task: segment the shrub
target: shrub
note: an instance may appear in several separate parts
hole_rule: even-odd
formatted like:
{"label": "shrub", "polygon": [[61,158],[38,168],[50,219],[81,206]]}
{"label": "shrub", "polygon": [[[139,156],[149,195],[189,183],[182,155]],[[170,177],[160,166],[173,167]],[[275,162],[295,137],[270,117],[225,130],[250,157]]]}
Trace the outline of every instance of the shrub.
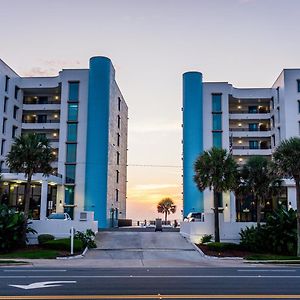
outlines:
{"label": "shrub", "polygon": [[97,246],[94,240],[95,234],[91,229],[87,229],[85,233],[78,231],[76,233],[74,237],[82,242],[84,247],[92,248],[96,248]]}
{"label": "shrub", "polygon": [[53,235],[49,234],[42,234],[38,236],[38,243],[41,245],[48,241],[54,240],[56,238]]}
{"label": "shrub", "polygon": [[212,251],[222,252],[226,250],[241,250],[242,247],[238,244],[231,243],[213,242],[207,244],[208,249]]}
{"label": "shrub", "polygon": [[[70,238],[66,238],[64,239],[60,239],[48,241],[42,244],[43,247],[47,249],[57,250],[64,251],[70,251],[71,245],[71,240]],[[83,250],[84,248],[82,241],[78,240],[79,239],[74,239],[74,250],[75,252],[79,252]]]}
{"label": "shrub", "polygon": [[288,211],[283,208],[280,208],[272,214],[267,217],[266,224],[258,228],[254,227],[246,228],[245,230],[241,230],[240,234],[241,238],[241,245],[242,245],[249,250],[255,252],[270,253],[288,255],[296,255],[297,241],[297,225],[296,212],[292,209],[288,210]]}
{"label": "shrub", "polygon": [[201,239],[201,244],[203,244],[211,242],[212,238],[212,235],[210,234],[208,235],[204,235]]}
{"label": "shrub", "polygon": [[11,250],[15,249],[19,247],[25,246],[26,242],[26,233],[36,233],[36,231],[27,226],[31,223],[26,223],[24,218],[24,214],[8,207],[9,206],[2,204],[4,205],[0,205],[0,252],[7,252]]}

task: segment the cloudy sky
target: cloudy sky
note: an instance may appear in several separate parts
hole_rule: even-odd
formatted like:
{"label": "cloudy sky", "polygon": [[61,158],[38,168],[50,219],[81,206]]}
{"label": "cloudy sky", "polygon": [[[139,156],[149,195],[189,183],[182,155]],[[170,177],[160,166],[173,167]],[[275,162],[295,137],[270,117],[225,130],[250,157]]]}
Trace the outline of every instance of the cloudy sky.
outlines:
{"label": "cloudy sky", "polygon": [[181,164],[181,78],[184,71],[197,70],[202,72],[206,81],[228,81],[239,87],[255,86],[259,87],[270,86],[283,68],[300,67],[300,0],[25,0],[0,0],[0,57],[21,75],[30,75],[37,76],[56,75],[61,68],[87,68],[89,57],[102,54],[111,58],[116,69],[118,83],[129,106],[129,165],[163,165],[171,167],[144,167],[130,166],[128,170],[128,217],[135,219],[153,218],[157,216],[156,209],[157,201],[166,196],[173,197],[179,207],[175,217],[179,218],[182,205]]}

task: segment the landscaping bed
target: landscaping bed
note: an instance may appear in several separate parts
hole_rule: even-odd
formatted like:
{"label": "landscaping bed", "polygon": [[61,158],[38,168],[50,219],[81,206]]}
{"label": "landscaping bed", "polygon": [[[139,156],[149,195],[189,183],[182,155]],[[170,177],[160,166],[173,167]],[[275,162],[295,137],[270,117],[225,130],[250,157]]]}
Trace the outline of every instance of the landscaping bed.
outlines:
{"label": "landscaping bed", "polygon": [[[60,239],[56,240],[47,241],[41,245],[29,245],[25,247],[14,250],[7,253],[0,253],[0,259],[20,258],[21,259],[55,259],[58,257],[66,257],[70,256],[70,239]],[[78,255],[82,253],[84,247],[83,246],[82,242],[78,240],[74,240],[74,255]]]}
{"label": "landscaping bed", "polygon": [[[209,244],[196,244],[197,247],[202,250],[202,251],[205,255],[217,257],[240,257],[244,258],[248,256],[253,255],[253,253],[243,249],[237,244],[229,244],[233,246],[221,247],[223,246],[217,247],[213,247],[209,246]],[[218,243],[220,244],[224,244],[225,243]],[[210,244],[215,244],[216,243],[212,243]],[[228,245],[226,242],[225,244]]]}

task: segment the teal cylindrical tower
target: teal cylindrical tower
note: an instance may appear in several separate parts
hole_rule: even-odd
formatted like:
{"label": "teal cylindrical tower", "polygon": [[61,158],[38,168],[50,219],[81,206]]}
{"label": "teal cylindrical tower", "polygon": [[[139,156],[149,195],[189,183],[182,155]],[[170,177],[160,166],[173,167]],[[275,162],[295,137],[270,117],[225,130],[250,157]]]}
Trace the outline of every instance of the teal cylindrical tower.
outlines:
{"label": "teal cylindrical tower", "polygon": [[202,74],[199,72],[188,72],[183,74],[183,212],[184,216],[191,212],[204,212],[203,193],[199,191],[193,179],[194,175],[194,164],[196,159],[203,151],[203,99],[202,78]]}
{"label": "teal cylindrical tower", "polygon": [[90,62],[88,92],[88,109],[87,126],[86,161],[85,188],[85,210],[94,211],[95,215],[95,220],[97,220],[99,228],[105,228],[108,226],[107,217],[107,187],[108,165],[108,154],[109,146],[108,142],[109,136],[109,114],[110,88],[112,65],[110,59],[103,57],[91,57]]}

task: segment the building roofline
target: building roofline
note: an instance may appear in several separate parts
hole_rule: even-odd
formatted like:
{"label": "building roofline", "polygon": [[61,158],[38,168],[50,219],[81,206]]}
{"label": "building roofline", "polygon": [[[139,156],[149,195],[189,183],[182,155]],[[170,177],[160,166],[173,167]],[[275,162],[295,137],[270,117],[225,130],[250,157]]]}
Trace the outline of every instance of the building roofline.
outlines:
{"label": "building roofline", "polygon": [[16,75],[19,77],[22,77],[14,70],[5,62],[0,58],[0,62],[2,63],[7,67]]}

